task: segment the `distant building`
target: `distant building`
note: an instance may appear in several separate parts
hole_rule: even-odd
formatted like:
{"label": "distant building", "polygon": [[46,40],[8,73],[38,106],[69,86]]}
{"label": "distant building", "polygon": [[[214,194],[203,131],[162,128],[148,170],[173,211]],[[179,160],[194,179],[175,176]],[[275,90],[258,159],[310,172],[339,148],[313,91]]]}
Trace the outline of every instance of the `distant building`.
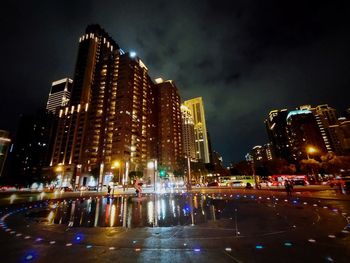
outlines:
{"label": "distant building", "polygon": [[12,170],[14,178],[15,176],[18,182],[28,183],[42,179],[42,169],[48,166],[49,164],[52,151],[52,142],[55,130],[56,118],[54,114],[46,111],[47,110],[39,110],[34,114],[21,116],[16,135],[14,141]]}
{"label": "distant building", "polygon": [[270,142],[270,146],[272,150],[272,155],[277,158],[281,158],[290,161],[291,159],[289,136],[288,128],[286,119],[288,115],[288,109],[283,109],[281,110],[276,110],[270,111],[268,117],[265,121],[265,124],[268,136]]}
{"label": "distant building", "polygon": [[345,118],[339,120],[339,124],[329,126],[329,130],[330,134],[334,147],[335,153],[338,155],[346,155],[350,154],[350,120],[346,120]]}
{"label": "distant building", "polygon": [[10,134],[9,132],[4,130],[0,130],[0,177],[1,177],[3,173],[4,167],[9,149],[11,143]]}
{"label": "distant building", "polygon": [[54,113],[56,112],[58,108],[65,106],[67,106],[70,99],[71,92],[73,81],[73,80],[69,78],[65,78],[52,82],[52,84],[47,103],[46,109],[51,112]]}
{"label": "distant building", "polygon": [[183,150],[185,157],[190,157],[192,161],[196,160],[195,136],[194,126],[194,122],[192,114],[189,108],[184,105],[181,105],[182,123]]}
{"label": "distant building", "polygon": [[182,130],[181,111],[180,107],[181,103],[179,94],[174,82],[170,80],[164,81],[160,78],[156,79],[156,87],[158,95],[158,141],[159,145],[158,150],[159,157],[158,158],[159,165],[160,165],[170,171],[177,170],[180,166],[180,162],[183,158]]}
{"label": "distant building", "polygon": [[208,142],[207,136],[207,132],[204,107],[202,97],[198,97],[186,101],[185,100],[184,105],[189,108],[192,114],[194,121],[195,138],[196,154],[196,158],[200,161],[205,163],[209,163],[210,162]]}
{"label": "distant building", "polygon": [[263,165],[263,163],[269,161],[273,159],[273,155],[272,151],[271,146],[270,144],[266,144],[262,146],[260,145],[254,146],[250,152],[246,156],[246,160],[249,161],[253,161],[254,165],[257,166]]}

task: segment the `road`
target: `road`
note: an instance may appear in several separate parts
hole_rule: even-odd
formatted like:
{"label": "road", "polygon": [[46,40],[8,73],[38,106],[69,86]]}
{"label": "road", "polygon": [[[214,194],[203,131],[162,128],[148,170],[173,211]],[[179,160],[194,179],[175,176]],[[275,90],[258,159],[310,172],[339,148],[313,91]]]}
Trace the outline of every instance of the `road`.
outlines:
{"label": "road", "polygon": [[287,197],[283,190],[271,189],[256,190],[215,188],[205,189],[193,189],[189,194],[185,190],[155,194],[145,188],[142,199],[135,198],[131,189],[127,192],[117,191],[112,199],[95,192],[51,194],[29,193],[17,193],[15,198],[12,193],[4,193],[0,194],[1,209],[0,250],[4,256],[0,262],[50,262],[98,262],[349,262],[350,254],[349,230],[350,200],[349,196],[327,187],[296,187],[292,197]]}

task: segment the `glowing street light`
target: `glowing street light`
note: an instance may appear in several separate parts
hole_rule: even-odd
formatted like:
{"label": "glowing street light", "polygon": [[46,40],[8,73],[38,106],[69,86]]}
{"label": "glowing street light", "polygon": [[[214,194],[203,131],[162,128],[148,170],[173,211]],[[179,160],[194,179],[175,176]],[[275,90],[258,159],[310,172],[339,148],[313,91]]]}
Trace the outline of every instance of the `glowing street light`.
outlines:
{"label": "glowing street light", "polygon": [[318,150],[314,147],[311,146],[307,147],[306,151],[307,155],[307,157],[308,161],[310,159],[309,155],[312,154],[316,153],[317,151]]}

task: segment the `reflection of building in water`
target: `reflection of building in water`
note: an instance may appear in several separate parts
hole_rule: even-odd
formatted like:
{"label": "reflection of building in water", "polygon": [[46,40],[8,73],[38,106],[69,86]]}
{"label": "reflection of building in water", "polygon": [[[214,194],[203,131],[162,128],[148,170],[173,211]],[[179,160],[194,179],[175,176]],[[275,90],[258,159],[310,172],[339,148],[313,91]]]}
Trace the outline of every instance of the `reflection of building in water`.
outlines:
{"label": "reflection of building in water", "polygon": [[55,224],[66,224],[70,227],[123,227],[127,228],[140,227],[161,227],[166,226],[196,224],[204,223],[208,220],[216,220],[216,213],[218,209],[218,202],[211,202],[212,199],[205,196],[189,196],[185,197],[153,195],[147,199],[140,201],[136,201],[131,197],[117,197],[112,199],[104,198],[91,198],[87,200],[83,200],[68,202],[59,202],[51,215]]}

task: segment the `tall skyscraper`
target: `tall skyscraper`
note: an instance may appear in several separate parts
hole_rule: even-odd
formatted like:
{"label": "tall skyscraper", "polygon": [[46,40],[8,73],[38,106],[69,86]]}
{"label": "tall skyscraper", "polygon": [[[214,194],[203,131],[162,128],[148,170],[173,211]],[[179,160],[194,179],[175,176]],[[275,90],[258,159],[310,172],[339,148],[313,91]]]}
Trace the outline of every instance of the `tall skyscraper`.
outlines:
{"label": "tall skyscraper", "polygon": [[291,160],[290,145],[289,139],[288,130],[286,119],[288,114],[288,109],[284,109],[280,110],[271,110],[268,117],[265,121],[266,129],[273,153],[276,158],[281,158],[289,161]]}
{"label": "tall skyscraper", "polygon": [[70,103],[68,107],[62,108],[59,114],[58,132],[55,143],[54,152],[51,164],[53,166],[63,165],[64,175],[67,179],[74,178],[76,185],[86,182],[88,177],[97,176],[100,184],[105,184],[109,174],[113,173],[113,163],[117,161],[121,164],[120,173],[125,174],[134,170],[143,171],[149,159],[156,158],[157,154],[156,135],[157,137],[156,94],[154,85],[148,74],[148,69],[140,59],[133,53],[124,53],[113,39],[99,25],[90,25],[83,36],[79,40],[79,48]]}
{"label": "tall skyscraper", "polygon": [[[116,91],[116,86],[110,87],[109,83],[112,81],[107,74],[107,70],[113,70],[115,65],[112,63],[108,63],[115,52],[119,52],[119,47],[109,35],[98,25],[89,25],[84,35],[80,37],[78,53],[70,102],[68,106],[60,110],[58,128],[51,164],[53,166],[62,165],[68,180],[77,172],[79,177],[80,172],[89,172],[93,171],[98,174],[100,163],[102,171],[104,167],[103,162],[106,153],[110,159],[111,151],[107,149],[111,142],[112,135],[110,133],[113,128],[113,121]],[[102,147],[107,144],[108,146]]]}
{"label": "tall skyscraper", "polygon": [[117,86],[117,91],[115,101],[115,125],[112,140],[112,160],[119,160],[123,162],[130,161],[130,170],[142,170],[147,164],[148,160],[157,158],[157,126],[156,91],[153,83],[148,74],[148,69],[140,59],[134,53],[125,53],[114,59],[116,65],[119,64],[118,77],[113,85]]}
{"label": "tall skyscraper", "polygon": [[195,136],[194,126],[194,122],[192,114],[189,108],[184,105],[181,105],[182,123],[182,132],[183,150],[185,157],[189,157],[193,160],[192,161],[196,160]]}
{"label": "tall skyscraper", "polygon": [[3,171],[7,156],[9,148],[11,141],[9,132],[4,130],[0,130],[0,176],[2,176]]}
{"label": "tall skyscraper", "polygon": [[160,78],[156,80],[156,86],[158,94],[158,120],[159,126],[158,130],[159,150],[159,164],[168,170],[173,171],[180,168],[180,162],[183,157],[182,132],[181,112],[180,108],[181,104],[179,93],[173,81],[170,80],[164,81]]}
{"label": "tall skyscraper", "polygon": [[65,78],[52,82],[52,84],[47,103],[46,109],[51,112],[54,113],[56,112],[58,108],[65,106],[67,106],[69,101],[72,87],[73,80],[69,78]]}
{"label": "tall skyscraper", "polygon": [[207,132],[205,116],[204,107],[202,97],[198,97],[186,101],[185,100],[184,105],[189,108],[192,114],[194,121],[195,138],[196,154],[196,158],[200,161],[205,163],[209,163],[210,162],[208,145]]}
{"label": "tall skyscraper", "polygon": [[290,145],[292,160],[299,161],[303,159],[306,159],[308,155],[307,151],[309,146],[317,149],[317,155],[321,155],[327,152],[326,146],[320,130],[316,119],[312,111],[307,109],[298,109],[289,112],[286,119],[289,131],[290,137]]}

